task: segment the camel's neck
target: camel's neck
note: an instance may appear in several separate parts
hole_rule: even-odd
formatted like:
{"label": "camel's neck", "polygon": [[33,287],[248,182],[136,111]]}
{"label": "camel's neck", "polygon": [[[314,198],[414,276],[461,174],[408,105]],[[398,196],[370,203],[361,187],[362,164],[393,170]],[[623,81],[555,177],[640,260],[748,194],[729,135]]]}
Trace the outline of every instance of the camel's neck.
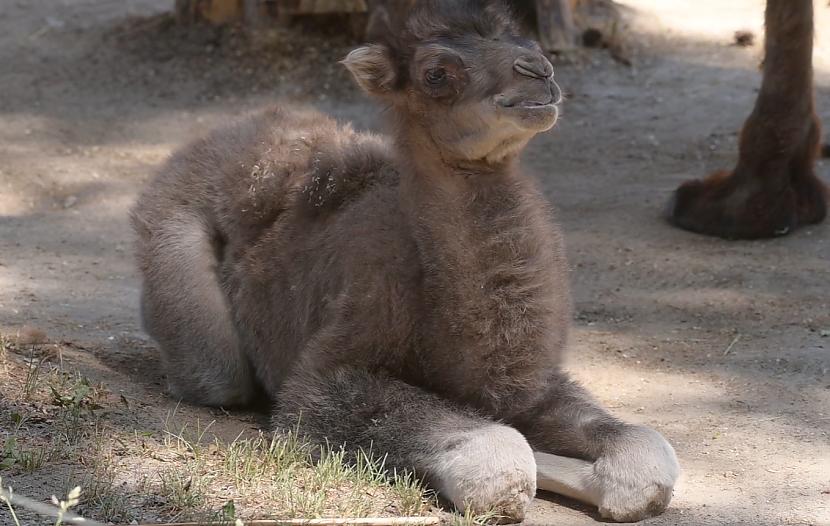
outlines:
{"label": "camel's neck", "polygon": [[[551,220],[549,208],[532,180],[520,174],[512,161],[497,167],[451,166],[437,158],[401,148],[400,152],[403,169],[401,184],[401,205],[408,217],[423,270],[423,289],[428,321],[428,345],[446,358],[457,362],[445,365],[450,368],[466,362],[473,364],[486,355],[497,371],[501,360],[519,376],[536,374],[538,365],[527,358],[529,349],[535,349],[534,356],[553,356],[564,343],[570,307],[565,263],[559,235]],[[538,352],[545,347],[552,347],[550,355]],[[480,371],[482,383],[488,381],[486,373]]]}
{"label": "camel's neck", "polygon": [[[409,155],[408,167],[401,176],[401,201],[410,223],[422,258],[428,269],[435,271],[434,279],[446,286],[463,289],[464,297],[475,291],[487,292],[487,280],[500,283],[516,280],[520,277],[536,279],[527,273],[544,272],[549,259],[552,244],[559,242],[552,226],[548,207],[531,179],[519,173],[512,161],[500,166],[450,166],[434,158]],[[515,276],[508,276],[510,269],[518,270]]]}
{"label": "camel's neck", "polygon": [[[449,163],[422,148],[398,144],[398,153],[402,167],[401,194],[402,205],[409,218],[423,256],[430,259],[431,264],[440,265],[450,280],[466,283],[467,278],[479,280],[482,274],[503,264],[518,265],[543,260],[552,243],[558,243],[558,234],[552,226],[548,205],[537,189],[534,181],[519,172],[516,160],[509,160],[497,165],[482,163]],[[463,276],[449,277],[456,268]]]}

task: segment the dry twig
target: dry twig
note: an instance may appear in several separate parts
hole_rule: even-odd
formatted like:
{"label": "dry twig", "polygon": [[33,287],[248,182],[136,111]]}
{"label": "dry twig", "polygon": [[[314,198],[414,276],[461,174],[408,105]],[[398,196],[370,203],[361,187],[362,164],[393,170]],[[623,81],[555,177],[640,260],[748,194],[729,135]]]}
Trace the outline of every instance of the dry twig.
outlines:
{"label": "dry twig", "polygon": [[[438,517],[383,517],[379,518],[334,518],[267,520],[258,520],[244,521],[244,526],[430,526],[437,525],[440,521]],[[185,522],[183,523],[145,524],[139,526],[208,526],[203,522]]]}
{"label": "dry twig", "polygon": [[723,356],[725,356],[729,354],[736,343],[740,340],[741,336],[740,334],[737,334],[732,341],[723,352]]}

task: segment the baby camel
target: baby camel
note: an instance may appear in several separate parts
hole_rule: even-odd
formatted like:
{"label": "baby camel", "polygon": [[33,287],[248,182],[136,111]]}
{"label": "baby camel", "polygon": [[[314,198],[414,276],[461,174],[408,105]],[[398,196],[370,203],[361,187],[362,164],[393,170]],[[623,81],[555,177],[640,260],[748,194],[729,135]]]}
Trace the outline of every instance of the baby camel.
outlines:
{"label": "baby camel", "polygon": [[521,38],[505,9],[477,0],[436,0],[420,3],[393,41],[356,48],[342,61],[362,88],[388,106],[395,122],[392,140],[352,130],[314,112],[273,109],[193,144],[174,155],[140,199],[132,215],[144,280],[142,306],[145,328],[160,344],[172,394],[195,403],[228,406],[250,403],[262,388],[275,402],[273,421],[276,430],[296,427],[307,439],[385,454],[389,468],[413,469],[460,509],[494,509],[509,519],[521,520],[537,486],[537,460],[543,486],[596,504],[604,517],[631,521],[661,512],[667,505],[679,470],[673,449],[659,433],[645,427],[623,423],[604,410],[560,368],[571,315],[564,246],[548,205],[533,181],[518,170],[517,156],[532,136],[555,125],[560,97],[551,65],[534,42]]}

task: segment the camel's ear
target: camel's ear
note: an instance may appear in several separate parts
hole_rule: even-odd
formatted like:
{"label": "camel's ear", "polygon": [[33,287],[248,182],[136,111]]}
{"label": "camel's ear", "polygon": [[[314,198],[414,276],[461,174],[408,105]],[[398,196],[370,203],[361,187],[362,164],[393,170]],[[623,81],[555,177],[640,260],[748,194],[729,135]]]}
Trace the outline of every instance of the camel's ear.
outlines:
{"label": "camel's ear", "polygon": [[386,46],[375,44],[370,44],[358,48],[350,52],[341,62],[352,74],[359,86],[369,94],[380,95],[391,92],[395,81],[395,66],[392,60],[390,52]]}

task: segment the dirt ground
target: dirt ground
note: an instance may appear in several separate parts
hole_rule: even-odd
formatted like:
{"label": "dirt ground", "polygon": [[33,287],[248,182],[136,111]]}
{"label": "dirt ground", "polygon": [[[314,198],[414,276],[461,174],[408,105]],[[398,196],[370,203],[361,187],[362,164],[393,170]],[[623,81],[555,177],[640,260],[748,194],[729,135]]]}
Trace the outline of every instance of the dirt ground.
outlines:
{"label": "dirt ground", "polygon": [[[560,125],[531,144],[523,165],[538,176],[559,212],[567,240],[576,310],[569,369],[621,417],[658,428],[675,446],[684,471],[670,510],[648,524],[830,525],[830,224],[824,223],[769,242],[724,242],[673,229],[660,218],[668,194],[682,181],[734,163],[737,132],[758,91],[760,47],[730,46],[734,30],[752,29],[761,42],[762,0],[706,1],[627,0],[624,4],[631,19],[631,68],[618,63],[601,51],[586,52],[556,69],[556,77],[568,96]],[[353,89],[335,61],[352,43],[337,35],[327,43],[313,34],[291,41],[277,32],[252,40],[235,33],[176,29],[156,15],[171,7],[172,0],[3,0],[0,4],[0,331],[13,337],[24,324],[44,331],[64,362],[105,387],[112,417],[128,430],[156,429],[176,403],[163,395],[157,350],[139,327],[137,281],[126,214],[138,191],[171,151],[197,134],[277,99],[308,102],[368,129],[381,127],[382,113]],[[830,9],[817,2],[817,106],[822,121],[830,127]],[[540,495],[526,524],[593,524],[599,519],[590,509],[547,495]],[[38,499],[66,492],[66,478],[58,468],[29,474],[3,472],[4,482]],[[213,430],[231,436],[260,424],[252,415],[180,407],[180,413],[218,422]],[[20,402],[0,388],[0,435],[8,433]],[[24,355],[10,353],[11,371],[19,371]],[[820,161],[818,171],[830,183],[830,166]]]}

